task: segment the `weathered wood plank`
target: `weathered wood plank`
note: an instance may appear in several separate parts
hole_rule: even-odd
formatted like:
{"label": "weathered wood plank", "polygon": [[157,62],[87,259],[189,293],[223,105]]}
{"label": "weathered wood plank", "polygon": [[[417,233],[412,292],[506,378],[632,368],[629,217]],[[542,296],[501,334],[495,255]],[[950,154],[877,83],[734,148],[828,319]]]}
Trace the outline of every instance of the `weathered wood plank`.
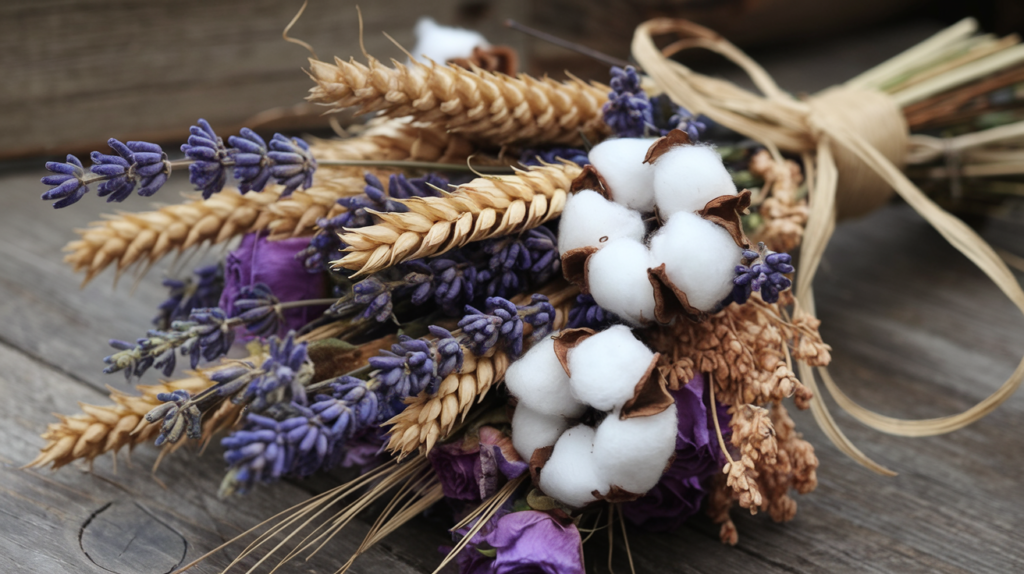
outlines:
{"label": "weathered wood plank", "polygon": [[[148,470],[155,459],[155,449],[143,448],[136,452],[132,469],[122,465],[114,475],[108,457],[97,461],[94,475],[69,467],[55,473],[44,470],[19,470],[19,466],[30,460],[42,442],[36,435],[47,424],[50,412],[75,412],[76,401],[101,402],[99,394],[5,345],[0,345],[0,390],[5,400],[0,403],[0,471],[0,556],[18,568],[3,570],[45,574],[55,572],[166,572],[183,560],[189,561],[275,513],[308,498],[308,493],[287,483],[256,489],[246,496],[220,500],[215,495],[224,469],[216,447],[201,457],[184,452],[165,461],[157,475],[167,488],[150,478]],[[323,571],[333,571],[360,544],[368,526],[357,520],[308,565]],[[414,572],[421,571],[383,546],[361,557],[358,570],[369,572]],[[230,551],[217,555],[195,571],[214,572],[227,565]],[[430,540],[430,535],[416,534]]]}
{"label": "weathered wood plank", "polygon": [[[301,69],[307,66],[308,53],[301,47],[283,42],[281,32],[303,3],[271,0],[232,0],[213,3],[196,0],[163,0],[146,2],[91,0],[83,2],[20,0],[0,4],[0,68],[5,72],[0,90],[0,156],[62,152],[96,147],[109,137],[179,140],[198,116],[227,129],[264,110],[301,103],[311,83]],[[480,10],[468,10],[458,0],[440,0],[426,5],[416,0],[392,0],[362,4],[367,51],[386,62],[393,57],[403,61],[406,57],[380,32],[387,32],[409,50],[414,46],[413,26],[420,16],[429,15],[444,23],[482,28],[494,43],[511,43],[521,50],[524,38],[499,26],[504,17],[522,18],[526,4],[508,1],[489,2]],[[322,59],[360,57],[356,8],[350,1],[313,1],[290,35],[311,43]]]}

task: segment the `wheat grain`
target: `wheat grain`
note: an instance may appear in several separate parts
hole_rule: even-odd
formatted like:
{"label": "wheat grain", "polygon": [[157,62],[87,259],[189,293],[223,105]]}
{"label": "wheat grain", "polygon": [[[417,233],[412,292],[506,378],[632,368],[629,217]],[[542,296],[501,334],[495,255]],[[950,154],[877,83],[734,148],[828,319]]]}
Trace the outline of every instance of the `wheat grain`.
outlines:
{"label": "wheat grain", "polygon": [[[141,395],[130,395],[117,390],[112,391],[110,397],[115,404],[106,406],[79,404],[83,413],[72,415],[58,415],[59,422],[50,424],[42,436],[47,442],[35,459],[25,467],[43,467],[49,465],[56,469],[78,459],[90,461],[107,452],[117,453],[124,447],[132,448],[137,445],[154,439],[160,428],[160,424],[144,424],[144,417],[149,411],[164,403],[156,398],[158,394],[182,390],[194,393],[209,387],[212,383],[201,375],[154,385],[138,386]],[[225,413],[204,420],[204,434],[220,429],[230,417]]]}
{"label": "wheat grain", "polygon": [[471,242],[528,230],[560,215],[572,180],[582,172],[574,163],[534,167],[511,176],[477,178],[443,197],[414,198],[403,202],[410,210],[404,213],[379,213],[379,224],[348,231],[341,238],[349,247],[345,256],[334,264],[366,275],[401,262],[442,253]]}
{"label": "wheat grain", "polygon": [[566,82],[558,82],[548,78],[538,79],[522,74],[515,78],[478,69],[469,70],[456,66],[414,63],[410,67],[393,60],[391,68],[369,56],[368,65],[336,58],[334,64],[310,59],[310,74],[317,85],[310,89],[308,100],[340,109],[359,106],[359,113],[378,111],[392,117],[411,116],[420,122],[441,126],[470,140],[492,146],[550,144],[581,145],[582,135],[596,142],[609,134],[609,129],[602,119],[601,108],[606,101],[609,88],[598,84],[588,84],[574,78]]}

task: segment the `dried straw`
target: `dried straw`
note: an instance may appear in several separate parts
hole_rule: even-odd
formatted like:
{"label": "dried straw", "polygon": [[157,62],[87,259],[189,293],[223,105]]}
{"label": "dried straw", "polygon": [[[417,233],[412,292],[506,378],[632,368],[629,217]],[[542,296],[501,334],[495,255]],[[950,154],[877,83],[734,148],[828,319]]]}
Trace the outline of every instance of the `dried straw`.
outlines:
{"label": "dried straw", "polygon": [[410,116],[421,123],[442,127],[473,141],[491,146],[549,144],[580,145],[584,136],[592,141],[603,139],[609,132],[600,112],[610,90],[606,86],[586,83],[574,78],[567,82],[557,82],[548,78],[538,79],[522,74],[515,78],[478,69],[468,70],[458,66],[414,63],[410,67],[393,60],[390,68],[367,54],[368,65],[336,58],[334,65],[311,58],[309,73],[317,85],[311,89],[307,100],[327,105],[337,110],[358,106],[358,114],[377,111],[392,117]]}
{"label": "dried straw", "polygon": [[410,210],[405,213],[379,213],[380,224],[350,230],[341,237],[349,246],[348,253],[336,265],[365,274],[372,273],[401,262],[442,253],[474,241],[525,231],[557,217],[563,209],[571,182],[582,171],[577,165],[568,163],[533,167],[512,176],[481,177],[459,187],[452,193],[442,197],[414,198],[403,202]]}
{"label": "dried straw", "polygon": [[[1013,46],[975,60],[886,95],[876,90],[889,78],[935,59],[930,56],[973,34],[975,23],[964,22],[841,87],[830,89],[806,101],[797,101],[780,89],[769,75],[743,52],[713,32],[684,20],[654,19],[638,26],[633,43],[633,54],[648,75],[677,102],[768,146],[770,150],[781,149],[803,154],[808,171],[810,210],[795,290],[803,312],[814,316],[812,281],[835,226],[837,211],[864,211],[886,199],[888,189],[893,189],[943,236],[983,271],[1024,314],[1024,291],[999,255],[973,230],[930,200],[894,165],[906,150],[905,129],[899,134],[893,127],[906,125],[899,107],[931,96],[1024,61],[1024,48]],[[1009,397],[1024,380],[1024,359],[1014,373],[988,398],[959,415],[919,421],[907,421],[880,416],[852,403],[829,378],[824,379],[828,387],[853,417],[883,432],[907,436],[923,436],[950,432],[976,421]],[[764,97],[748,92],[724,81],[700,75],[680,64],[667,59],[654,43],[653,34],[675,33],[686,37],[685,46],[712,49],[733,61],[747,72]],[[839,448],[860,463],[879,472],[889,473],[854,447],[837,426],[821,400],[813,400],[810,405],[818,423]],[[802,359],[798,363],[802,382],[818,395],[813,369]],[[845,186],[839,191],[840,173]],[[860,181],[860,187],[848,185]]]}

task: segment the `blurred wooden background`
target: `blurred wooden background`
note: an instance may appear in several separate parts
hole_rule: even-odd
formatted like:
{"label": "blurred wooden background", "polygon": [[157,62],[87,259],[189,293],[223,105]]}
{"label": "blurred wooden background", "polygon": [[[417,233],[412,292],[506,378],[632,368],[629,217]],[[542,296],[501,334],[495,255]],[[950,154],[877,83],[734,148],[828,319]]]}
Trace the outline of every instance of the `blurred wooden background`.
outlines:
{"label": "blurred wooden background", "polygon": [[[265,130],[326,128],[327,122],[315,108],[301,105],[310,83],[303,71],[308,53],[302,47],[284,42],[280,33],[302,5],[301,0],[5,0],[0,5],[0,159],[101,149],[107,137],[175,142],[184,139],[188,125],[203,116],[227,133],[245,125],[261,124]],[[1024,3],[1017,0],[942,1],[910,0],[861,0],[855,3],[800,0],[389,0],[363,3],[366,50],[380,59],[405,57],[381,32],[386,32],[410,50],[416,42],[411,29],[418,18],[428,14],[443,24],[478,29],[493,43],[511,45],[522,54],[526,72],[559,75],[567,69],[582,77],[607,78],[606,66],[560,48],[541,43],[503,27],[504,19],[512,18],[625,59],[634,26],[648,17],[685,16],[709,25],[742,46],[755,50],[841,34],[900,18],[930,19],[942,22],[961,17],[966,5],[992,30],[1003,33],[1022,19]],[[322,58],[360,56],[355,0],[313,0],[290,34],[310,43]]]}

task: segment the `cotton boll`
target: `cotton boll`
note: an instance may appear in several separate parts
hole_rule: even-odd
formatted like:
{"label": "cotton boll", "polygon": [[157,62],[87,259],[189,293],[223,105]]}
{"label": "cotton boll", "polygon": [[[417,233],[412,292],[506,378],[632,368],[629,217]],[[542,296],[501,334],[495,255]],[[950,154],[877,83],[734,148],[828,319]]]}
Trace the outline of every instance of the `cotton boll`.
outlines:
{"label": "cotton boll", "polygon": [[416,48],[411,52],[417,61],[428,64],[428,58],[440,64],[455,58],[466,58],[472,55],[473,49],[478,46],[488,47],[489,43],[483,36],[474,31],[459,28],[440,26],[434,19],[427,17],[422,17],[417,22],[415,29],[417,40]]}
{"label": "cotton boll", "polygon": [[600,249],[611,240],[622,237],[629,237],[639,241],[644,237],[646,230],[640,213],[608,200],[595,191],[589,190],[582,190],[570,196],[567,200],[561,216],[558,235],[558,246],[560,255],[572,249],[589,246]]}
{"label": "cotton boll", "polygon": [[525,461],[529,461],[536,449],[554,445],[558,439],[569,426],[563,417],[541,414],[520,403],[516,408],[511,422],[512,428],[512,440],[514,448]]}
{"label": "cotton boll", "polygon": [[678,212],[694,212],[702,210],[710,200],[723,195],[733,195],[737,193],[736,187],[721,158],[713,148],[706,146],[679,146],[669,150],[655,161],[653,172],[653,185],[655,200],[661,217],[668,217]]}
{"label": "cotton boll", "polygon": [[508,367],[505,376],[505,382],[509,391],[518,398],[520,404],[542,414],[572,418],[581,415],[587,407],[573,397],[568,378],[554,351],[554,340],[549,337],[537,343],[523,356]]}
{"label": "cotton boll", "polygon": [[629,492],[639,494],[645,493],[657,484],[675,448],[677,429],[677,408],[673,405],[666,410],[657,414],[620,420],[617,412],[611,414],[600,423],[594,436],[594,455],[598,473],[609,485],[618,486]]}
{"label": "cotton boll", "polygon": [[609,411],[620,407],[634,396],[636,385],[643,378],[655,354],[633,335],[629,327],[618,325],[589,337],[569,352],[568,359],[571,374],[570,381],[572,392],[577,399],[601,411]]}
{"label": "cotton boll", "polygon": [[702,311],[712,311],[732,290],[736,266],[740,264],[743,251],[736,244],[730,233],[720,226],[704,219],[693,213],[681,212],[670,217],[668,221],[651,239],[650,248],[653,267],[665,262],[667,275],[676,286],[685,293],[689,304]]}
{"label": "cotton boll", "polygon": [[654,290],[648,276],[648,269],[652,267],[650,253],[646,247],[636,239],[631,237],[624,237],[610,241],[599,251],[591,256],[588,261],[588,287],[592,296],[597,304],[634,325],[653,320],[655,307]]}
{"label": "cotton boll", "polygon": [[643,163],[648,150],[655,140],[636,138],[608,139],[593,148],[588,155],[591,162],[605,180],[614,201],[631,209],[643,212],[650,212],[654,210],[655,200],[653,185],[654,170],[652,165]]}
{"label": "cotton boll", "polygon": [[579,425],[567,431],[559,438],[550,457],[540,472],[539,486],[544,493],[571,507],[581,507],[595,500],[593,491],[597,491],[602,495],[607,494],[610,484],[601,478],[597,470],[595,457],[593,453],[594,429],[584,425]]}

